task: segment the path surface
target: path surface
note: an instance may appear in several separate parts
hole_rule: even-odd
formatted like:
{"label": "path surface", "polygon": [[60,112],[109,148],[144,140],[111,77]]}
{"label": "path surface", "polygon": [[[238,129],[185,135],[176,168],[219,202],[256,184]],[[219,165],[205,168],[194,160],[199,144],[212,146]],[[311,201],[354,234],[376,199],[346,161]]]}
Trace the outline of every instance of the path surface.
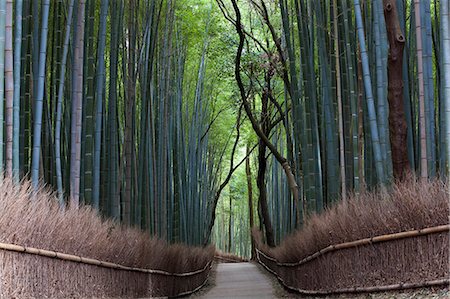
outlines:
{"label": "path surface", "polygon": [[268,298],[276,298],[271,282],[265,275],[261,273],[259,269],[255,264],[249,263],[220,263],[217,267],[215,286],[201,298],[255,298],[259,299]]}

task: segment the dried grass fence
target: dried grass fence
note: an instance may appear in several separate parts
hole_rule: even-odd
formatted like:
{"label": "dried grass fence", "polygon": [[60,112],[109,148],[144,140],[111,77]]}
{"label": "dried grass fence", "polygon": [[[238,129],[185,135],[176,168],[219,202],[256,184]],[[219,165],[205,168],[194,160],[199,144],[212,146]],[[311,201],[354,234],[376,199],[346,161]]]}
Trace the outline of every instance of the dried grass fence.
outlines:
{"label": "dried grass fence", "polygon": [[322,215],[312,217],[304,228],[285,240],[279,247],[270,248],[263,244],[260,234],[256,234],[257,242],[257,259],[268,271],[274,274],[285,287],[300,293],[314,295],[383,291],[432,286],[448,286],[450,281],[449,258],[449,202],[447,185],[441,181],[417,182],[411,178],[407,182],[394,186],[390,193],[380,192],[363,194],[352,199],[348,202],[339,204]]}
{"label": "dried grass fence", "polygon": [[100,219],[93,210],[86,207],[61,211],[52,194],[42,189],[33,194],[28,182],[16,186],[9,180],[0,181],[0,270],[0,298],[103,298],[164,296],[173,297],[188,294],[196,291],[206,283],[215,251],[213,247],[203,248],[195,248],[179,245],[168,245],[164,241],[155,239],[136,229],[125,228],[107,220]]}

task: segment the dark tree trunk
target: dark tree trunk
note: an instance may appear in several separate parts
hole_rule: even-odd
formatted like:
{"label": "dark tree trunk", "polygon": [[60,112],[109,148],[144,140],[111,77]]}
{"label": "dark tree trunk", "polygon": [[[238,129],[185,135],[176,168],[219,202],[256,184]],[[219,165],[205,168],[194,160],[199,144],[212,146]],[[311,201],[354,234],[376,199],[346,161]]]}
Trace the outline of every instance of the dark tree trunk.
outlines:
{"label": "dark tree trunk", "polygon": [[246,154],[247,154],[245,166],[246,166],[247,187],[248,189],[248,198],[249,220],[250,229],[251,235],[250,233],[251,240],[251,259],[254,260],[256,255],[255,248],[255,241],[252,233],[253,231],[254,225],[253,204],[253,196],[252,177],[250,163],[250,148],[247,144],[246,150]]}
{"label": "dark tree trunk", "polygon": [[232,202],[232,197],[230,194],[230,200],[229,207],[230,211],[229,218],[228,237],[229,238],[228,243],[228,252],[232,253],[232,237],[233,229],[232,225],[233,219]]}
{"label": "dark tree trunk", "polygon": [[[259,203],[261,210],[265,232],[267,244],[272,247],[276,246],[275,245],[274,240],[273,229],[269,213],[269,210],[267,200],[267,190],[265,182],[265,177],[267,166],[266,152],[267,146],[263,139],[259,137],[258,154],[258,165],[257,184],[259,191]],[[261,112],[260,125],[265,137],[269,135],[268,114],[268,92],[267,88],[262,97],[262,108]],[[267,81],[267,75],[266,78]]]}
{"label": "dark tree trunk", "polygon": [[389,113],[389,127],[393,166],[394,180],[402,180],[405,173],[409,168],[407,149],[407,126],[403,102],[403,82],[402,75],[403,53],[405,42],[405,38],[401,30],[397,12],[396,4],[396,0],[384,0],[384,12],[388,37],[390,47],[388,61],[388,91]]}
{"label": "dark tree trunk", "polygon": [[267,201],[267,191],[265,183],[265,175],[267,167],[267,161],[265,156],[266,154],[266,146],[263,141],[260,140],[259,144],[258,159],[258,167],[257,184],[259,191],[259,203],[261,211],[261,214],[263,222],[263,226],[265,230],[266,240],[268,245],[272,247],[275,246],[274,241],[273,231],[272,224],[270,218],[268,206]]}

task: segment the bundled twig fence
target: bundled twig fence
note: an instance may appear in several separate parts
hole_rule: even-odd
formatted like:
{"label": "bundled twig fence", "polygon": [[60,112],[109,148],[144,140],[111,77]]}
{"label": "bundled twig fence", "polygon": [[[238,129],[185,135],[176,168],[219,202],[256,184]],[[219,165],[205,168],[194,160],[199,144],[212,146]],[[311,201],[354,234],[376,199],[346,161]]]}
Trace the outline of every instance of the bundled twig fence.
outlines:
{"label": "bundled twig fence", "polygon": [[329,246],[295,263],[283,263],[260,250],[256,249],[258,262],[277,277],[282,284],[289,289],[302,293],[322,295],[326,294],[383,291],[449,284],[449,271],[448,267],[449,253],[449,242],[448,233],[450,229],[450,224],[441,226],[368,238]]}
{"label": "bundled twig fence", "polygon": [[199,248],[177,245],[170,245],[163,241],[153,238],[140,230],[121,226],[111,221],[102,219],[88,207],[61,210],[53,195],[45,190],[31,191],[28,181],[17,186],[8,179],[0,180],[0,298],[125,298],[159,296],[167,296],[172,297],[187,294],[197,290],[206,283],[215,250],[213,247]]}
{"label": "bundled twig fence", "polygon": [[[211,267],[212,261],[210,261],[201,269],[189,272],[177,273],[154,269],[147,269],[127,266],[69,254],[6,243],[0,243],[0,261],[1,259],[0,275],[2,282],[0,286],[0,297],[10,298],[37,297],[41,298],[94,297],[100,296],[110,297],[125,296],[129,297],[158,296],[176,297],[190,294],[198,290],[206,284]],[[35,280],[32,284],[22,282],[25,280]]]}
{"label": "bundled twig fence", "polygon": [[257,259],[266,269],[274,274],[285,287],[304,294],[326,294],[383,291],[441,285],[448,285],[450,280],[449,257],[449,216],[448,187],[444,182],[438,180],[430,181],[416,181],[413,177],[404,182],[393,186],[389,192],[382,190],[371,193],[363,193],[333,207],[320,215],[312,216],[302,229],[285,239],[278,247],[270,248],[263,243],[260,233],[256,233]]}

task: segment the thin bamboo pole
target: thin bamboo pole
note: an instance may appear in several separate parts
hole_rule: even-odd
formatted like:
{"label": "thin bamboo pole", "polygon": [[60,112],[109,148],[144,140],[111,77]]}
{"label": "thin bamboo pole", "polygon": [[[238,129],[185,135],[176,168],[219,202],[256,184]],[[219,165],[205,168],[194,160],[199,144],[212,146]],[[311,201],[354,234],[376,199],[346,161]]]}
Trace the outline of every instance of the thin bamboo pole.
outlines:
{"label": "thin bamboo pole", "polygon": [[95,209],[99,210],[100,204],[100,171],[101,153],[103,113],[103,103],[105,79],[105,59],[104,55],[106,40],[106,31],[108,8],[109,0],[102,0],[101,6],[100,21],[98,39],[97,58],[96,89],[95,93],[96,107],[95,126],[94,149],[93,185],[92,200],[92,204]]}
{"label": "thin bamboo pole", "polygon": [[[40,155],[41,149],[41,138],[42,120],[43,108],[44,90],[45,76],[46,54],[48,27],[50,0],[44,0],[42,6],[42,23],[39,56],[39,63],[37,85],[37,96],[34,107],[35,111],[33,135],[32,166],[31,172],[32,176],[32,183],[34,188],[37,189],[39,182]],[[36,15],[34,19],[38,19]]]}
{"label": "thin bamboo pole", "polygon": [[12,45],[13,37],[13,0],[6,0],[6,22],[5,45],[5,115],[6,137],[5,159],[6,161],[6,176],[10,177],[12,174],[12,150],[13,128],[13,105],[14,89],[13,66],[13,43]]}
{"label": "thin bamboo pole", "polygon": [[345,158],[344,137],[343,111],[342,102],[341,78],[339,46],[338,19],[337,0],[333,0],[334,36],[334,40],[336,71],[336,86],[338,109],[338,121],[339,147],[340,165],[341,187],[341,197],[345,202],[347,193],[346,186]]}
{"label": "thin bamboo pole", "polygon": [[13,124],[12,131],[13,135],[12,142],[12,174],[14,179],[18,184],[19,180],[19,146],[20,124],[20,90],[21,61],[21,55],[22,33],[22,16],[23,0],[16,0],[15,16],[16,16],[14,24],[15,28],[14,51],[14,84],[13,107]]}
{"label": "thin bamboo pole", "polygon": [[443,93],[444,107],[445,131],[444,135],[446,144],[446,152],[447,174],[450,181],[450,177],[448,174],[450,167],[449,168],[450,160],[450,0],[441,0],[440,3],[441,22],[442,42],[442,60],[443,69],[442,73],[444,77],[444,86],[441,87]]}
{"label": "thin bamboo pole", "polygon": [[3,173],[4,168],[3,163],[3,156],[4,136],[3,132],[4,108],[5,83],[5,36],[6,26],[5,28],[6,22],[6,0],[0,0],[0,173]]}
{"label": "thin bamboo pole", "polygon": [[64,92],[64,88],[67,58],[69,49],[69,43],[73,12],[74,0],[71,0],[69,4],[68,11],[67,21],[65,31],[66,29],[64,40],[63,51],[62,55],[59,81],[58,94],[56,115],[55,134],[55,152],[56,174],[57,188],[59,201],[61,206],[65,205],[64,204],[63,185],[62,179],[61,158],[61,135],[63,100]]}
{"label": "thin bamboo pole", "polygon": [[414,0],[415,20],[417,55],[417,70],[419,93],[419,119],[420,141],[420,174],[422,179],[427,179],[428,177],[427,145],[426,126],[425,104],[424,85],[423,62],[422,35],[421,19],[420,8],[420,0]]}
{"label": "thin bamboo pole", "polygon": [[370,131],[371,138],[375,161],[375,165],[378,181],[382,186],[386,181],[383,162],[377,122],[374,99],[372,91],[372,85],[371,81],[369,64],[366,46],[360,3],[360,0],[354,0],[355,12],[358,36],[360,47],[364,82],[368,112],[369,115]]}
{"label": "thin bamboo pole", "polygon": [[72,103],[71,130],[70,173],[70,202],[73,207],[79,207],[81,164],[81,140],[82,118],[83,96],[83,70],[84,48],[84,27],[85,2],[84,0],[80,0],[78,4],[76,37],[74,54],[73,83]]}

